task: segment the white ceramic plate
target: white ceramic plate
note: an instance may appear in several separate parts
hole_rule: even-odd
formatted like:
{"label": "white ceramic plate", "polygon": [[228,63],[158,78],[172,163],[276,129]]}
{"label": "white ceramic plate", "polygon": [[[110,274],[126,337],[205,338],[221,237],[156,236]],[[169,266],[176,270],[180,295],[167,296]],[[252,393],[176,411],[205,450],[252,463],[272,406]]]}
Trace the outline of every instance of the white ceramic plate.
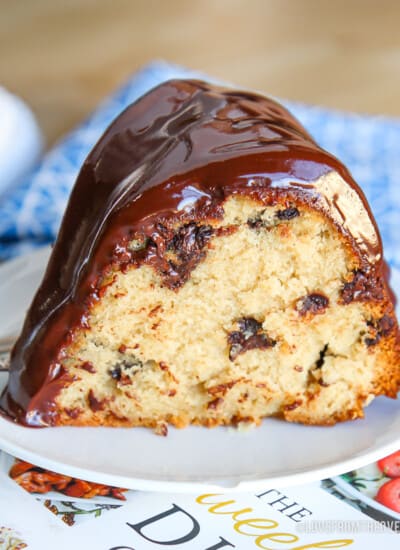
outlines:
{"label": "white ceramic plate", "polygon": [[[365,419],[339,424],[333,427],[310,427],[287,423],[276,419],[266,419],[260,427],[246,432],[221,427],[212,429],[193,427],[182,430],[170,429],[168,437],[155,436],[150,430],[138,428],[67,428],[31,429],[18,426],[0,417],[0,448],[13,455],[43,467],[80,478],[133,489],[178,492],[194,492],[208,490],[256,491],[269,488],[310,482],[351,471],[400,449],[400,401],[381,397],[375,400],[367,409]],[[0,266],[0,338],[15,332],[21,324],[26,308],[43,272],[48,253],[46,249]],[[394,272],[392,279],[394,288],[400,296],[400,273]],[[0,388],[6,384],[7,373],[3,373],[0,379]]]}

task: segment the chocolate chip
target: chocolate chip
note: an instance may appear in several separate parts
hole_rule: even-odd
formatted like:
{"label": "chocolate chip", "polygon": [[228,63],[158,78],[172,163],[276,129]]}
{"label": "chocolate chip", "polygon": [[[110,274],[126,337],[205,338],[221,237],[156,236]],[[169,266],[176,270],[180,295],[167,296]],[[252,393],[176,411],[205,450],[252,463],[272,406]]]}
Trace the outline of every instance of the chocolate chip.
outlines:
{"label": "chocolate chip", "polygon": [[313,315],[318,314],[324,313],[329,304],[329,300],[326,296],[321,293],[313,293],[304,297],[297,301],[296,307],[300,315],[304,316],[308,313]]}
{"label": "chocolate chip", "polygon": [[257,213],[252,217],[247,220],[247,225],[252,229],[258,230],[261,228],[267,229],[272,227],[278,223],[274,219],[271,213],[270,213],[265,209]]}
{"label": "chocolate chip", "polygon": [[104,405],[105,401],[103,400],[98,400],[95,396],[93,390],[91,389],[88,394],[88,398],[89,406],[93,412],[96,412],[104,409]]}
{"label": "chocolate chip", "polygon": [[[232,344],[229,351],[229,358],[232,362],[233,361],[237,358],[239,354],[243,353],[246,351],[242,345],[238,343],[239,344]],[[230,339],[228,339],[228,343],[232,343],[232,340],[234,336],[235,338],[237,333],[233,333],[230,335]]]}
{"label": "chocolate chip", "polygon": [[395,325],[393,318],[386,314],[378,320],[371,320],[367,321],[367,324],[370,328],[371,335],[365,338],[364,341],[367,346],[370,347],[378,344],[382,337],[388,336],[393,329]]}
{"label": "chocolate chip", "polygon": [[328,349],[328,345],[327,343],[321,351],[320,350],[319,358],[316,362],[316,368],[319,369],[323,366],[325,359],[326,354]]}
{"label": "chocolate chip", "polygon": [[276,345],[276,341],[269,337],[262,327],[262,323],[251,317],[246,317],[238,320],[237,323],[239,327],[239,331],[234,331],[228,334],[228,343],[230,344],[229,355],[229,360],[234,361],[238,356],[238,355],[252,349],[265,349],[273,347]]}
{"label": "chocolate chip", "polygon": [[131,370],[132,374],[134,374],[143,367],[143,362],[137,358],[133,357],[131,358],[125,358],[122,360],[117,362],[113,367],[113,368],[108,371],[112,378],[118,381],[120,381],[124,376],[122,369],[126,371]]}
{"label": "chocolate chip", "polygon": [[379,301],[383,299],[382,284],[373,274],[369,274],[361,270],[355,270],[353,273],[353,277],[351,281],[345,283],[341,291],[341,299],[344,304],[348,304],[354,301]]}
{"label": "chocolate chip", "polygon": [[131,369],[135,367],[139,369],[143,367],[143,362],[139,359],[134,357],[132,358],[128,358],[118,362],[117,366],[121,367],[127,370]]}
{"label": "chocolate chip", "polygon": [[299,216],[300,214],[299,210],[295,207],[290,207],[283,210],[278,210],[276,213],[276,217],[280,220],[290,220],[294,218]]}
{"label": "chocolate chip", "polygon": [[207,225],[199,226],[195,222],[191,222],[179,228],[167,246],[167,250],[173,250],[181,261],[186,261],[193,258],[193,256],[198,255],[205,246],[212,236],[213,230],[211,226]]}
{"label": "chocolate chip", "polygon": [[367,337],[364,341],[368,348],[369,347],[376,345],[380,340],[380,336],[378,335],[374,338]]}
{"label": "chocolate chip", "polygon": [[379,333],[383,336],[387,336],[393,329],[395,325],[394,319],[388,315],[385,314],[378,322],[378,327]]}
{"label": "chocolate chip", "polygon": [[175,230],[159,224],[156,226],[157,232],[153,233],[153,239],[148,245],[146,262],[156,268],[159,273],[163,276],[164,284],[171,289],[178,289],[187,281],[192,271],[204,257],[205,253],[204,249],[214,233],[213,227],[206,225],[199,225],[195,222],[189,222]]}
{"label": "chocolate chip", "polygon": [[112,378],[116,380],[120,380],[121,376],[121,368],[118,366],[115,367],[109,371],[110,374]]}
{"label": "chocolate chip", "polygon": [[289,207],[282,210],[277,210],[274,215],[274,219],[271,214],[270,216],[264,214],[268,211],[264,210],[247,220],[247,225],[252,229],[268,228],[272,227],[281,221],[288,221],[300,215],[299,210],[295,207]]}
{"label": "chocolate chip", "polygon": [[253,336],[262,330],[262,323],[253,318],[249,317],[245,318],[239,319],[238,323],[240,330],[246,338]]}
{"label": "chocolate chip", "polygon": [[249,218],[247,221],[247,225],[252,229],[260,229],[261,227],[265,227],[265,222],[262,220],[260,215],[257,216],[252,218]]}

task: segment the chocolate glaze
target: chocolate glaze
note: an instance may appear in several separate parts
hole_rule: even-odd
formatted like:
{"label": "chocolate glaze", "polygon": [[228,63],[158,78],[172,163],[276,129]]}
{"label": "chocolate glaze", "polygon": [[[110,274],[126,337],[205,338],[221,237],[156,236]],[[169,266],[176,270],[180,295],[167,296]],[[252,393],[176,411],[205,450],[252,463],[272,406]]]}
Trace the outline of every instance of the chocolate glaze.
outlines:
{"label": "chocolate glaze", "polygon": [[[348,238],[359,258],[363,270],[375,273],[379,280],[384,279],[381,242],[377,228],[363,194],[339,161],[321,149],[294,118],[280,104],[256,94],[220,88],[202,82],[175,80],[160,85],[126,109],[108,128],[84,163],[70,198],[59,234],[42,283],[27,314],[22,333],[12,352],[9,383],[0,400],[2,412],[19,423],[31,426],[52,425],[58,423],[54,397],[70,379],[60,363],[77,327],[88,328],[88,312],[91,305],[100,299],[105,275],[116,269],[126,269],[130,265],[148,262],[162,274],[166,259],[164,230],[196,221],[200,225],[223,215],[223,199],[232,194],[247,195],[266,205],[279,204],[281,210],[303,203],[324,211]],[[170,272],[164,283],[174,289],[173,279],[180,285],[183,273],[172,274],[173,268],[168,262]],[[337,177],[328,184],[323,176],[335,171]],[[128,248],[132,239],[144,243],[137,249]],[[199,242],[190,233],[191,244],[200,250]],[[202,229],[203,237],[207,238],[207,229]]]}

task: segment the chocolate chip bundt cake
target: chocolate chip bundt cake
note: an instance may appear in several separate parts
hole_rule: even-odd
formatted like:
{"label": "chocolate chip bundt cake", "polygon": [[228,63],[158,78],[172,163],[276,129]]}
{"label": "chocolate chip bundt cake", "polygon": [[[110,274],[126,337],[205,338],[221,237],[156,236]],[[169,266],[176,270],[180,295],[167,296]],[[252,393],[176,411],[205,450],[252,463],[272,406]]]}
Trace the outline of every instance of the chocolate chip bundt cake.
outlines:
{"label": "chocolate chip bundt cake", "polygon": [[362,192],[339,161],[321,149],[282,105],[256,94],[224,89],[200,81],[166,81],[133,104],[114,121],[86,159],[71,196],[46,274],[28,313],[23,330],[12,354],[9,382],[0,402],[4,414],[28,426],[76,425],[147,426],[166,434],[168,423],[182,428],[191,423],[209,426],[259,421],[266,416],[279,416],[289,421],[325,425],[363,416],[363,408],[379,393],[395,398],[400,384],[399,334],[378,229]]}

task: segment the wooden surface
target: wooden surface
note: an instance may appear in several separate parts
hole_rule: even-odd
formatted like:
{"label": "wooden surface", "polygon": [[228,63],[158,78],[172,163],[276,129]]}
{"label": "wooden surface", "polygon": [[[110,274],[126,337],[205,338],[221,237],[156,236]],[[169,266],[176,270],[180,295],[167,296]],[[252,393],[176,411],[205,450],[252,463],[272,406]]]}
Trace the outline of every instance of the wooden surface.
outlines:
{"label": "wooden surface", "polygon": [[1,83],[23,97],[33,108],[50,144],[85,117],[99,101],[138,68],[153,59],[161,58],[204,71],[242,86],[256,88],[277,96],[354,111],[400,115],[400,0],[391,0],[193,0],[0,0],[0,73]]}

